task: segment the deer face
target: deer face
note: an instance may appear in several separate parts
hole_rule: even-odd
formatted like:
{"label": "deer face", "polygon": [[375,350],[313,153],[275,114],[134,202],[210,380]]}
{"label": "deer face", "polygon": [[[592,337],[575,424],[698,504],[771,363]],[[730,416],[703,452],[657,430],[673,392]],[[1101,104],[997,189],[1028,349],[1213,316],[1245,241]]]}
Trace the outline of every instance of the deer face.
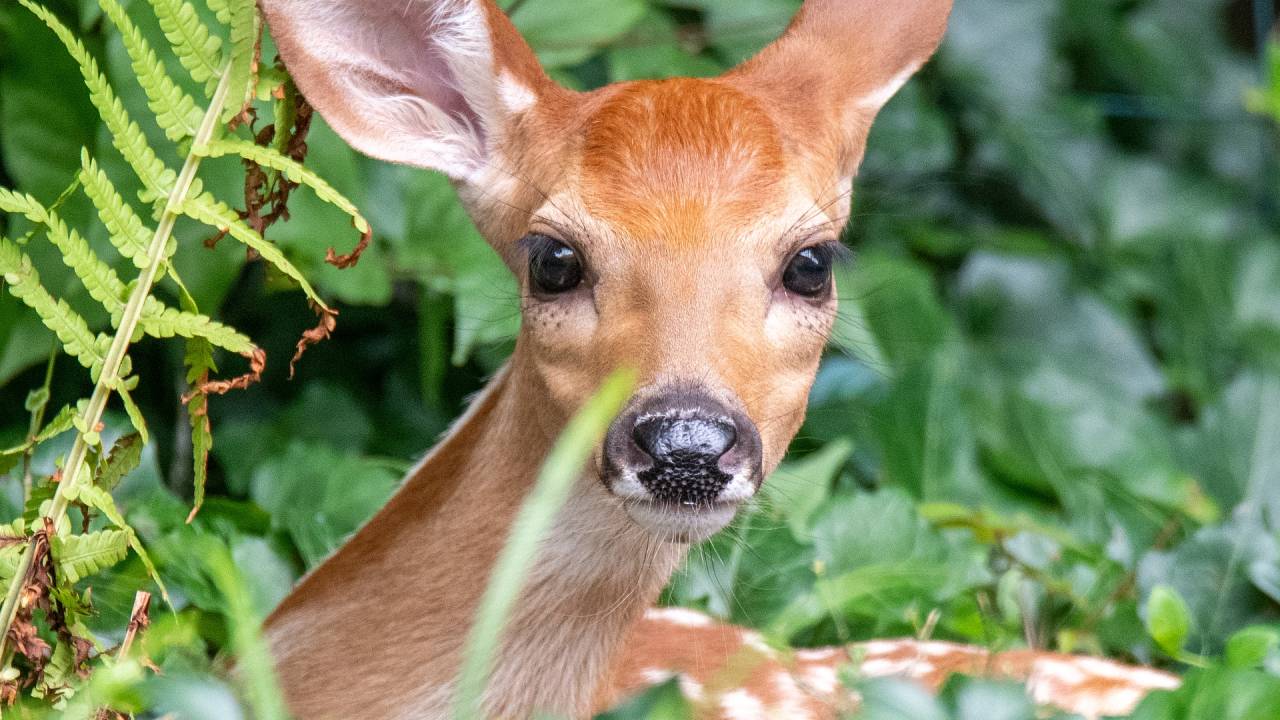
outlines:
{"label": "deer face", "polygon": [[347,141],[373,156],[443,170],[454,179],[473,219],[521,282],[523,323],[513,366],[537,398],[536,420],[552,438],[607,374],[621,365],[637,369],[642,382],[630,405],[613,424],[595,462],[601,480],[639,524],[666,537],[684,541],[702,538],[723,526],[778,462],[802,420],[805,401],[836,311],[831,265],[839,254],[837,236],[847,217],[847,196],[874,113],[933,51],[944,28],[950,0],[906,0],[887,12],[876,0],[830,0],[807,3],[786,34],[754,59],[718,79],[633,82],[578,95],[552,84],[506,18],[489,0],[411,0],[407,3],[272,0],[264,4],[277,43],[304,93]]}

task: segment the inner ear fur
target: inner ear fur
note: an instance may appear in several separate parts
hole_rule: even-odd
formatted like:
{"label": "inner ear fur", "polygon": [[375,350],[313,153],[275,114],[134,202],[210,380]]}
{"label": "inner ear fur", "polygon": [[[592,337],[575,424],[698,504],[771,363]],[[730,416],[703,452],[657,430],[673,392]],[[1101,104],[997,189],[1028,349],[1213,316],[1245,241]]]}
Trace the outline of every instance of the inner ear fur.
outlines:
{"label": "inner ear fur", "polygon": [[511,115],[526,111],[544,94],[556,91],[530,49],[493,0],[260,0],[271,32],[288,68],[302,92],[340,136],[357,149],[376,158],[437,170],[462,183],[473,178],[492,158],[494,138]]}

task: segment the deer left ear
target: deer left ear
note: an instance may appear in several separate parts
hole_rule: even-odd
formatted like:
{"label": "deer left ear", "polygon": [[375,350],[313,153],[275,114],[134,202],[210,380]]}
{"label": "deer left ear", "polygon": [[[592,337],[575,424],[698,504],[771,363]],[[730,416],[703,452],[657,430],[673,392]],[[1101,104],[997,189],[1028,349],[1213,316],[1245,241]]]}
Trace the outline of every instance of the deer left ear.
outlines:
{"label": "deer left ear", "polygon": [[787,120],[798,141],[808,144],[819,138],[828,138],[840,178],[852,177],[862,157],[867,133],[877,112],[936,51],[944,32],[953,1],[949,0],[807,0],[782,36],[753,58],[726,74],[725,80],[769,101]]}
{"label": "deer left ear", "polygon": [[471,182],[492,160],[501,138],[495,138],[505,121],[533,106],[540,98],[559,90],[541,69],[533,53],[493,0],[260,0],[273,37],[297,85],[328,123],[355,148],[375,158],[438,170],[461,182]]}

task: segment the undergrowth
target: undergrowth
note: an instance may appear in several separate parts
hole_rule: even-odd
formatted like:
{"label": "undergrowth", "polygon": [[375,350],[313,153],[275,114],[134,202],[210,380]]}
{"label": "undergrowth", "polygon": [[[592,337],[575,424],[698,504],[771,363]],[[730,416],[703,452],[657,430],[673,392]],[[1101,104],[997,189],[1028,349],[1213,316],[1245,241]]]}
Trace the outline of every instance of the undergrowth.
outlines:
{"label": "undergrowth", "polygon": [[[58,37],[74,60],[116,151],[142,185],[135,201],[104,168],[109,165],[83,148],[80,169],[60,197],[47,204],[29,194],[0,188],[0,211],[25,219],[24,233],[0,238],[0,287],[22,302],[58,338],[42,386],[29,394],[30,430],[23,442],[0,451],[0,473],[23,465],[23,514],[0,527],[0,581],[6,589],[0,615],[0,700],[39,714],[41,706],[83,717],[120,717],[130,706],[116,704],[149,664],[133,639],[149,623],[150,588],[138,588],[133,615],[120,645],[106,648],[84,624],[93,609],[92,578],[135,552],[167,605],[171,598],[137,535],[113,501],[112,490],[139,462],[151,434],[132,393],[149,380],[134,373],[129,348],[146,337],[182,343],[187,391],[183,396],[190,427],[194,500],[187,522],[194,518],[203,501],[212,436],[207,397],[245,387],[261,378],[267,354],[246,335],[201,311],[173,263],[178,252],[200,252],[226,235],[244,245],[248,259],[260,259],[303,291],[320,321],[299,338],[290,369],[309,345],[328,337],[337,315],[278,247],[263,237],[267,227],[286,216],[289,192],[301,185],[349,215],[359,242],[349,255],[328,252],[327,261],[340,268],[353,265],[370,239],[370,225],[347,199],[302,164],[311,112],[280,67],[261,64],[262,23],[253,0],[210,0],[204,9],[184,0],[148,0],[170,47],[154,49],[117,0],[101,0],[101,10],[118,31],[151,114],[140,121],[158,126],[170,145],[154,146],[120,99],[86,46],[55,13],[28,0],[19,1]],[[246,693],[260,718],[285,714],[273,682],[252,622],[228,554],[215,548],[201,554],[207,574],[226,596],[233,648],[245,669]],[[49,243],[110,320],[108,329],[95,333],[89,320],[44,282],[28,250],[36,243]],[[200,172],[204,159],[237,156],[245,167],[244,210],[237,210],[202,187]],[[112,249],[128,262],[132,277],[124,277],[86,239],[92,231],[71,226],[58,211],[76,192],[90,200]],[[50,386],[58,353],[74,359],[93,383],[91,395],[50,412]],[[32,459],[38,448],[68,432],[75,438],[51,476],[33,478]],[[108,445],[103,442],[104,416],[112,402],[122,407],[133,430]],[[172,52],[191,80],[171,78],[158,53]],[[238,376],[217,375],[222,355],[246,366]],[[177,232],[181,219],[196,221]]]}

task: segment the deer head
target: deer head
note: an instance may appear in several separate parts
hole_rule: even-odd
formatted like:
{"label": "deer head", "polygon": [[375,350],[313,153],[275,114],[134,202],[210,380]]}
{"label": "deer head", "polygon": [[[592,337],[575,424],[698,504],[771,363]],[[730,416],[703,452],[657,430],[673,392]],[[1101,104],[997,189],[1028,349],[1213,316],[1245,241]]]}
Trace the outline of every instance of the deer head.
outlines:
{"label": "deer head", "polygon": [[512,371],[544,399],[535,421],[550,438],[611,369],[626,364],[640,371],[641,385],[629,407],[613,425],[594,463],[601,481],[639,524],[676,541],[699,540],[723,526],[779,460],[802,420],[806,398],[837,309],[831,267],[841,253],[838,236],[847,219],[850,189],[874,114],[935,50],[945,26],[951,0],[809,0],[783,36],[753,59],[718,78],[620,82],[589,93],[570,92],[551,81],[505,15],[490,0],[264,0],[272,33],[300,89],[344,139],[372,157],[444,172],[453,180],[474,221],[520,282],[523,318]]}

